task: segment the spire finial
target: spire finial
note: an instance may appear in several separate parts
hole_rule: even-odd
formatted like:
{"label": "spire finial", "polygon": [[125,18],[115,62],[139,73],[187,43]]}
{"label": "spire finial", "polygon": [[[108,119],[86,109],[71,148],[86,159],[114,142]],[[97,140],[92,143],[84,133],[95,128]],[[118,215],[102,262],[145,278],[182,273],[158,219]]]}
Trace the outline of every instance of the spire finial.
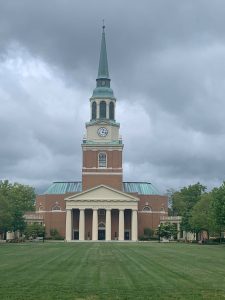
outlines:
{"label": "spire finial", "polygon": [[103,26],[102,24],[103,31],[104,33],[105,25],[104,18],[102,21]]}

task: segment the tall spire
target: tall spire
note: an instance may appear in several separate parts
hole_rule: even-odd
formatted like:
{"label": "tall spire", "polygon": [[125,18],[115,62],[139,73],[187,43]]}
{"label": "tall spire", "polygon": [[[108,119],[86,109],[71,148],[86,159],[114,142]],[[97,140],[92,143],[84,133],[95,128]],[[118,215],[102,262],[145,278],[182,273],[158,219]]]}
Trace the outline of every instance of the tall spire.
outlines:
{"label": "tall spire", "polygon": [[113,92],[113,91],[110,87],[110,81],[108,69],[108,65],[107,54],[105,36],[105,26],[103,22],[102,31],[101,48],[100,55],[98,72],[98,76],[96,80],[96,87],[93,91],[93,93],[91,99],[95,98],[96,99],[106,98],[111,99],[115,99]]}
{"label": "tall spire", "polygon": [[101,48],[99,64],[98,73],[98,79],[104,78],[109,79],[108,65],[107,56],[106,44],[105,37],[105,28],[104,21],[103,19],[102,33]]}

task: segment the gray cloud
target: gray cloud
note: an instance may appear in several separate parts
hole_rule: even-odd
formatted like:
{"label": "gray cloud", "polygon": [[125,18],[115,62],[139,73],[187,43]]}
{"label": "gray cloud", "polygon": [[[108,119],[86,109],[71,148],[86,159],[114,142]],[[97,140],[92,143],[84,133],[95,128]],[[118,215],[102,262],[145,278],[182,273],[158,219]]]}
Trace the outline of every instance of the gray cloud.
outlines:
{"label": "gray cloud", "polygon": [[84,123],[89,119],[89,98],[95,85],[100,45],[102,17],[106,19],[107,45],[112,86],[118,99],[117,112],[117,121],[121,122],[121,131],[125,142],[124,159],[124,180],[146,180],[157,184],[163,190],[200,181],[211,187],[220,184],[224,178],[223,164],[224,166],[225,134],[224,114],[225,108],[224,95],[225,83],[225,23],[224,14],[225,4],[223,0],[177,1],[146,1],[137,2],[123,1],[78,1],[66,0],[30,1],[26,0],[16,1],[0,1],[0,97],[1,101],[0,118],[0,177],[32,184],[42,190],[53,180],[79,180],[81,176],[81,142],[85,127]]}

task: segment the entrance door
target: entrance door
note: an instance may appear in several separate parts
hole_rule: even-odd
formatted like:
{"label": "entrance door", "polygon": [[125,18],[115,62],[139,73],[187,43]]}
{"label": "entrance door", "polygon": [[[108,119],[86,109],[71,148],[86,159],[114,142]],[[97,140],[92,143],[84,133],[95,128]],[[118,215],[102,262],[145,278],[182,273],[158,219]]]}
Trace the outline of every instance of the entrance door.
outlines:
{"label": "entrance door", "polygon": [[105,240],[105,230],[98,230],[98,240]]}
{"label": "entrance door", "polygon": [[100,223],[98,227],[98,240],[105,240],[105,224],[104,223]]}
{"label": "entrance door", "polygon": [[126,240],[130,240],[130,232],[129,231],[125,231],[124,238]]}
{"label": "entrance door", "polygon": [[78,230],[74,230],[74,240],[79,240],[79,231]]}

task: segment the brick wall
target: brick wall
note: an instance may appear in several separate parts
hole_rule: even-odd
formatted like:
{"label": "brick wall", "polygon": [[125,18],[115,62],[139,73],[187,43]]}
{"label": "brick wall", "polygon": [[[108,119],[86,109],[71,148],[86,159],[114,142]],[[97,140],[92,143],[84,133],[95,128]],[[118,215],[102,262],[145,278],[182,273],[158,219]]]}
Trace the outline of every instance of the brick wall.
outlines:
{"label": "brick wall", "polygon": [[82,175],[82,187],[83,191],[102,184],[109,186],[118,190],[122,190],[123,186],[122,185],[122,179],[123,181],[122,175],[105,175],[101,174],[103,175]]}
{"label": "brick wall", "polygon": [[87,150],[83,151],[83,167],[88,168],[98,168],[98,154],[101,152],[103,152],[107,154],[107,167],[110,168],[122,168],[122,151],[116,150],[114,150],[110,151],[106,149],[107,150],[97,150],[95,151],[91,150]]}
{"label": "brick wall", "polygon": [[[47,235],[49,235],[51,229],[56,228],[59,232],[61,236],[65,237],[66,214],[65,209],[65,202],[64,198],[68,197],[71,195],[76,194],[74,193],[64,195],[43,195],[37,196],[36,203],[36,210],[40,212],[43,216],[46,229]],[[144,231],[144,228],[149,228],[156,229],[160,222],[160,216],[168,216],[168,201],[167,196],[151,195],[137,195],[137,193],[133,193],[134,196],[139,197],[140,200],[138,206],[138,236],[143,235]],[[85,210],[85,237],[87,238],[89,233],[91,239],[92,231],[92,210]],[[114,238],[116,232],[118,237],[118,210],[112,210],[112,238]],[[73,223],[73,228],[79,228],[79,210],[73,210],[73,216],[74,214]],[[125,213],[125,229],[131,228],[131,214],[128,209]],[[119,189],[120,180],[111,178],[111,185],[115,188]],[[110,185],[106,176],[99,176],[97,177],[101,177],[101,183],[104,183],[104,179],[106,185]],[[52,211],[52,209],[56,204],[60,206],[61,211]],[[151,207],[152,211],[150,212],[144,212],[143,209],[146,206]],[[96,186],[96,181],[90,182],[93,183],[93,186]],[[120,185],[120,191],[122,188]],[[92,176],[96,178],[97,176]],[[41,207],[41,210],[38,209]]]}

